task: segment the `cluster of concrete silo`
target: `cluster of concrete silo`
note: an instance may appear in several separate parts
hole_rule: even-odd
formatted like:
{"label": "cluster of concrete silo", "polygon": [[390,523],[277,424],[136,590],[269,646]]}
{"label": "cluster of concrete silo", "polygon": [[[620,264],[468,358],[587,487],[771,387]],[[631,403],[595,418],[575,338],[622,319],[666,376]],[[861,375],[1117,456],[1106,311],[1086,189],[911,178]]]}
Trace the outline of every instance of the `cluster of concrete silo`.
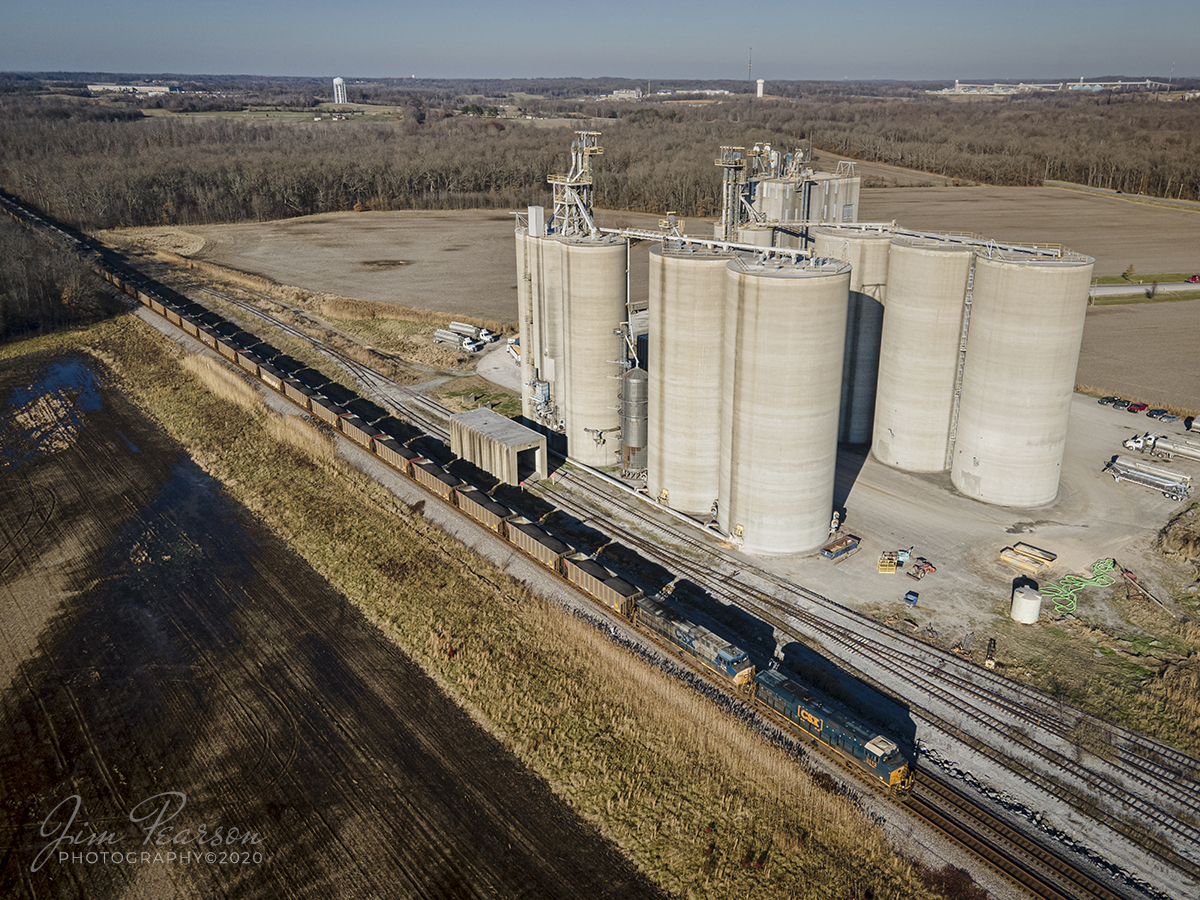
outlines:
{"label": "cluster of concrete silo", "polygon": [[524,417],[564,436],[570,457],[590,466],[607,467],[619,462],[621,421],[616,378],[622,374],[620,344],[613,331],[626,319],[628,240],[612,235],[545,235],[537,215],[528,227],[517,231],[517,257]]}
{"label": "cluster of concrete silo", "polygon": [[649,326],[636,327],[628,308],[629,236],[602,232],[587,214],[565,233],[546,227],[543,209],[532,208],[516,233],[524,417],[558,438],[567,457],[585,465],[643,474],[651,498],[707,521],[715,504],[717,527],[752,552],[783,554],[810,551],[825,541],[831,516],[838,443],[869,444],[879,462],[911,473],[949,472],[953,486],[967,496],[996,505],[1030,507],[1051,503],[1057,491],[1093,260],[1063,251],[997,245],[971,236],[911,232],[891,226],[802,222],[810,238],[806,256],[785,247],[798,227],[779,228],[819,200],[822,216],[851,215],[858,183],[832,177],[818,191],[805,179],[764,179],[754,202],[776,222],[740,224],[736,244],[666,234],[649,255]]}
{"label": "cluster of concrete silo", "polygon": [[847,343],[847,389],[843,391],[843,440],[861,440],[862,430],[852,427],[855,389],[864,393],[871,362],[877,358],[871,453],[883,463],[909,472],[950,472],[953,485],[966,496],[996,505],[1030,507],[1049,504],[1056,496],[1093,263],[1091,258],[1067,252],[1012,248],[952,235],[889,233],[885,227],[850,226],[814,228],[817,252],[858,263],[854,285],[870,284],[884,305],[876,351],[866,328],[860,341]]}
{"label": "cluster of concrete silo", "polygon": [[705,517],[717,503],[719,527],[755,552],[786,553],[810,548],[827,536],[836,460],[838,405],[829,398],[839,395],[850,268],[843,262],[729,252],[716,247],[679,243],[653,248],[650,255],[649,430],[647,485],[651,496],[679,510]]}

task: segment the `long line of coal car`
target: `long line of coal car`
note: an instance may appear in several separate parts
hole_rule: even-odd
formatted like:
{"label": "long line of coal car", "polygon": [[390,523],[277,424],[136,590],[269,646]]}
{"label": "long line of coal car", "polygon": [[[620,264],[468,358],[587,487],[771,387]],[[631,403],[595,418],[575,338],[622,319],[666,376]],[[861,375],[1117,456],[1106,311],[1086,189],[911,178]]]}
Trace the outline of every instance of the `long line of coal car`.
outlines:
{"label": "long line of coal car", "polygon": [[[347,407],[366,402],[203,306],[123,265],[83,236],[51,225],[76,251],[90,253],[105,280],[345,436],[433,494],[492,531],[617,614],[719,676],[770,717],[806,735],[863,772],[871,782],[897,796],[905,796],[912,782],[911,768],[894,742],[833,704],[815,697],[807,687],[776,668],[758,672],[747,654],[659,598],[648,597],[634,585],[458,477],[383,430],[385,417],[369,422]],[[47,222],[0,196],[13,217],[44,226]]]}

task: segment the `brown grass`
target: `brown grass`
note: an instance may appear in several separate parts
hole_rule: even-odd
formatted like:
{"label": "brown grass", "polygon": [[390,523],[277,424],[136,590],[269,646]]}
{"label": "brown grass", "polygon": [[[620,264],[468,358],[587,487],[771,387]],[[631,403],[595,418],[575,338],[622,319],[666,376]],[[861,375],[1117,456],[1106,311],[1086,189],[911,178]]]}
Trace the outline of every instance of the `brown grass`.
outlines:
{"label": "brown grass", "polygon": [[680,896],[788,898],[832,897],[921,898],[933,896],[848,798],[825,791],[801,765],[683,685],[610,642],[593,628],[538,598],[332,454],[319,436],[293,440],[292,428],[271,411],[247,408],[235,382],[178,359],[179,349],[129,316],[61,342],[82,345],[109,363],[122,388],[186,447],[193,458],[285,539],[570,803],[667,890]]}

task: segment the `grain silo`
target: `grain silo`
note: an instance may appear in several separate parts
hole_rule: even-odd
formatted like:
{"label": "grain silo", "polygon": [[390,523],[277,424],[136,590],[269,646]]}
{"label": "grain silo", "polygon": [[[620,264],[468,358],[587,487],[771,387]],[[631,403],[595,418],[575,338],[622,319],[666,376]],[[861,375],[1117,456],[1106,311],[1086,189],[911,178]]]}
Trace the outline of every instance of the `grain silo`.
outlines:
{"label": "grain silo", "polygon": [[740,227],[736,238],[739,243],[768,248],[774,246],[775,230],[771,225],[763,224],[748,224]]}
{"label": "grain silo", "polygon": [[1057,493],[1093,266],[1092,258],[1075,255],[1054,259],[994,251],[976,256],[970,320],[958,418],[955,430],[951,471],[952,484],[969,497],[1004,506],[1033,507],[1053,503]]}
{"label": "grain silo", "polygon": [[828,536],[836,465],[840,391],[850,276],[849,264],[832,260],[801,260],[740,256],[728,263],[724,346],[719,507],[718,524],[751,552],[782,554],[801,552],[818,547]]}
{"label": "grain silo", "polygon": [[569,458],[589,466],[604,467],[618,465],[620,449],[618,396],[622,371],[618,362],[619,339],[613,334],[627,317],[626,306],[628,262],[628,244],[625,238],[613,236],[583,237],[555,237],[543,241],[561,246],[559,270],[563,316],[563,373],[559,376],[560,394]]}
{"label": "grain silo", "polygon": [[649,311],[650,327],[648,354],[649,383],[647,481],[650,496],[678,510],[707,515],[717,495],[720,452],[721,374],[727,269],[731,255],[698,245],[677,243],[650,249]]}
{"label": "grain silo", "polygon": [[838,259],[851,263],[851,275],[842,388],[839,441],[854,444],[866,444],[872,440],[876,390],[892,234],[890,230],[882,226],[877,228],[850,228],[822,227],[811,230],[815,256]]}
{"label": "grain silo", "polygon": [[946,469],[949,437],[963,327],[964,305],[973,252],[968,245],[930,238],[897,237],[892,240],[887,277],[887,294],[880,351],[872,444],[872,455],[887,465],[911,472],[938,472]]}

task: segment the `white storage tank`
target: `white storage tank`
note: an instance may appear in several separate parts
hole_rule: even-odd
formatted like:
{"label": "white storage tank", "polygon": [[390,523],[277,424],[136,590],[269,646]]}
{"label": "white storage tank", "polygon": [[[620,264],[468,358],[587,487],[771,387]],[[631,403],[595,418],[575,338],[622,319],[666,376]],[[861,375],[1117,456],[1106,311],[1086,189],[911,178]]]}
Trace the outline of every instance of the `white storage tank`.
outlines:
{"label": "white storage tank", "polygon": [[728,263],[724,345],[719,507],[718,522],[721,530],[739,539],[748,552],[784,555],[812,550],[827,540],[833,499],[841,379],[851,266],[838,260],[785,260],[739,256]]}
{"label": "white storage tank", "polygon": [[883,319],[871,454],[887,465],[911,472],[938,472],[946,470],[949,435],[962,332],[965,297],[973,253],[971,247],[934,239],[895,237],[891,243],[887,281],[887,300]]}
{"label": "white storage tank", "polygon": [[650,497],[663,500],[672,508],[706,516],[717,496],[720,451],[721,377],[727,270],[731,255],[696,245],[669,245],[650,250],[648,371],[649,377],[647,484]]}
{"label": "white storage tank", "polygon": [[1034,588],[1027,586],[1022,586],[1015,589],[1012,596],[1010,615],[1014,621],[1024,624],[1035,624],[1039,619],[1042,602],[1041,594]]}
{"label": "white storage tank", "polygon": [[1070,255],[1057,259],[994,252],[976,257],[972,305],[958,421],[951,468],[952,484],[968,496],[997,506],[1036,507],[1054,502],[1057,492],[1094,261],[1089,257]]}
{"label": "white storage tank", "polygon": [[739,228],[737,239],[739,243],[768,248],[774,246],[774,228],[769,225],[745,225]]}
{"label": "white storage tank", "polygon": [[811,230],[815,256],[840,259],[851,264],[851,276],[840,414],[839,441],[852,444],[866,444],[872,441],[876,390],[892,234],[888,228],[842,228],[826,226]]}
{"label": "white storage tank", "polygon": [[563,371],[558,374],[560,404],[565,425],[568,457],[590,467],[611,467],[620,462],[620,418],[618,399],[622,370],[617,363],[620,341],[614,334],[626,317],[628,246],[626,239],[614,236],[596,237],[552,237],[543,241],[561,246],[560,286],[562,299]]}

